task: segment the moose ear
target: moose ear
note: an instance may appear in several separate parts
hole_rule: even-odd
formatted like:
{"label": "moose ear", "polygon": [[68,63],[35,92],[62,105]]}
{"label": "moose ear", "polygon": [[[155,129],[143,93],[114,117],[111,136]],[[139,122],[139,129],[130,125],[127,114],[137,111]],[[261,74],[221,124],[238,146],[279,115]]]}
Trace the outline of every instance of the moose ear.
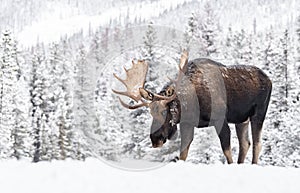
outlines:
{"label": "moose ear", "polygon": [[179,67],[182,72],[185,73],[187,70],[188,56],[189,54],[187,50],[183,50],[180,60]]}
{"label": "moose ear", "polygon": [[166,89],[165,93],[166,91],[166,96],[169,97],[173,95],[175,91],[175,90],[174,86],[170,86]]}

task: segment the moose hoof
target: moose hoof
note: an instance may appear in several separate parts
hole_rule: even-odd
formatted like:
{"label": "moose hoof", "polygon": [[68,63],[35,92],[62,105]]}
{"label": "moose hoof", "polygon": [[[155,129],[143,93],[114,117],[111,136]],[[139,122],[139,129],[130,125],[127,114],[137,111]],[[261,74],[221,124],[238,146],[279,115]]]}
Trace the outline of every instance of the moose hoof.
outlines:
{"label": "moose hoof", "polygon": [[170,162],[175,162],[179,161],[179,157],[177,155],[176,157],[170,160]]}

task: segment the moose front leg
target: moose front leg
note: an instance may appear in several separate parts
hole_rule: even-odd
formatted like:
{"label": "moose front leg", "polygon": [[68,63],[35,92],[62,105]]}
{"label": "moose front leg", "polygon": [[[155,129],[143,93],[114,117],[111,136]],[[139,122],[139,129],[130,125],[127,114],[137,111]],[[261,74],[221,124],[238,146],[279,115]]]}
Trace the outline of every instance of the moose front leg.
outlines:
{"label": "moose front leg", "polygon": [[194,127],[188,124],[181,124],[180,127],[181,140],[180,155],[179,159],[185,161],[188,155],[189,148],[191,143],[192,143],[194,134]]}

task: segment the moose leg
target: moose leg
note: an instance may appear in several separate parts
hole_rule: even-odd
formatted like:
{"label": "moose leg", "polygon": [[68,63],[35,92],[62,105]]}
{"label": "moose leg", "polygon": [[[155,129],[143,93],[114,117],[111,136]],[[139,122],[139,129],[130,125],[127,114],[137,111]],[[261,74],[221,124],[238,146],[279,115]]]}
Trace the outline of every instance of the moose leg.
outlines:
{"label": "moose leg", "polygon": [[251,121],[252,140],[253,142],[253,151],[252,164],[257,164],[258,162],[259,152],[260,154],[261,148],[261,133],[262,129],[263,121],[262,121],[256,116],[252,116],[250,121]]}
{"label": "moose leg", "polygon": [[[233,162],[231,148],[230,140],[231,132],[227,122],[225,121],[224,120],[223,126],[218,135],[220,139],[222,149],[225,156],[228,164],[234,163]],[[219,129],[216,128],[218,133]]]}
{"label": "moose leg", "polygon": [[239,151],[238,162],[236,163],[244,163],[245,158],[250,146],[250,142],[248,132],[249,120],[246,120],[248,121],[239,124],[235,124],[237,136],[239,141]]}
{"label": "moose leg", "polygon": [[179,159],[185,161],[188,155],[188,153],[190,145],[193,140],[194,132],[194,127],[189,125],[181,124],[180,127],[181,140],[180,155]]}
{"label": "moose leg", "polygon": [[183,149],[180,153],[180,157],[179,158],[180,160],[184,160],[185,161],[187,157],[189,149],[191,142],[187,145],[188,146],[184,148],[186,149]]}

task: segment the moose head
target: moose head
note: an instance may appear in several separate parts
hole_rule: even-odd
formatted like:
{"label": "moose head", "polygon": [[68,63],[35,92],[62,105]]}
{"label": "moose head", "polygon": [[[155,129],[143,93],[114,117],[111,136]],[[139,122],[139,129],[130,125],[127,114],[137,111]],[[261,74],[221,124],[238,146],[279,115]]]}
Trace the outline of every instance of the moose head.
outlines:
{"label": "moose head", "polygon": [[115,74],[114,73],[115,78],[124,84],[127,90],[125,91],[117,91],[113,89],[113,92],[117,94],[126,96],[134,100],[137,104],[133,105],[129,105],[124,102],[119,98],[120,102],[122,106],[128,109],[136,109],[142,107],[146,107],[150,109],[150,113],[153,118],[151,126],[150,139],[154,148],[163,146],[165,142],[173,137],[177,130],[177,125],[180,120],[180,102],[177,96],[176,90],[176,86],[186,70],[186,67],[188,59],[188,52],[184,51],[180,59],[179,70],[178,76],[177,80],[173,82],[175,86],[171,85],[167,85],[163,91],[158,94],[152,92],[144,88],[146,77],[148,70],[148,63],[144,60],[138,60],[136,64],[133,60],[132,63],[132,68],[128,69],[124,68],[126,72],[126,79],[122,79]]}

